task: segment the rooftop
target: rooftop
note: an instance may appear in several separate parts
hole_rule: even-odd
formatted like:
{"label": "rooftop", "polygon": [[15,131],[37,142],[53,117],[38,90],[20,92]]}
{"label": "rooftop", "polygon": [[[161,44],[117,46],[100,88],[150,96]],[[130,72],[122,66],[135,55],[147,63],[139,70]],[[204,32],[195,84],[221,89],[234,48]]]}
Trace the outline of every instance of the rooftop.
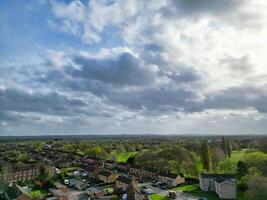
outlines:
{"label": "rooftop", "polygon": [[132,183],[133,179],[129,178],[125,176],[119,176],[116,180],[123,183],[130,184]]}

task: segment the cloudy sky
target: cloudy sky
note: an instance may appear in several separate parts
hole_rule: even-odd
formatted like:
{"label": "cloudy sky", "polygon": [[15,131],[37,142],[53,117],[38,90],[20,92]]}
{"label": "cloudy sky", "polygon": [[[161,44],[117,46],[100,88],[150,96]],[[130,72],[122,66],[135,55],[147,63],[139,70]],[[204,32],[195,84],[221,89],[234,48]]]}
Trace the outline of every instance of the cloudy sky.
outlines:
{"label": "cloudy sky", "polygon": [[90,134],[266,134],[267,122],[267,1],[257,0],[156,0],[151,1],[137,0],[87,0],[81,1],[45,0],[14,0],[6,2],[2,0],[0,4],[0,135]]}

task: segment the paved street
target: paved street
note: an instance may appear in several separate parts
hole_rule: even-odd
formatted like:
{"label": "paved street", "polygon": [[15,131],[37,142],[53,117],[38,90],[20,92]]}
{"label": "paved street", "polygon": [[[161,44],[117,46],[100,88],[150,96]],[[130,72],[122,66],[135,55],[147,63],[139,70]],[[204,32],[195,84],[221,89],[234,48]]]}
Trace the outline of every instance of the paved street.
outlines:
{"label": "paved street", "polygon": [[[164,190],[159,187],[155,187],[150,184],[152,183],[143,183],[145,184],[141,184],[139,185],[145,186],[153,193],[159,194],[165,196],[168,194],[168,190]],[[177,192],[177,196],[176,200],[198,200],[198,197],[194,197],[190,195],[177,191],[176,194]]]}

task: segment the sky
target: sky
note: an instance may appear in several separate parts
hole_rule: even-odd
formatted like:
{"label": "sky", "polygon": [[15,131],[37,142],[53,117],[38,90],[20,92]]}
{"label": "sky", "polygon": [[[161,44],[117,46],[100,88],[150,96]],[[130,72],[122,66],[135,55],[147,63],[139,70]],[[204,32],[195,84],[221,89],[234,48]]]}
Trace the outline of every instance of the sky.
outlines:
{"label": "sky", "polygon": [[116,134],[218,134],[266,134],[267,124],[267,1],[257,0],[156,0],[151,1],[137,0],[76,0],[72,1],[54,0],[16,0],[8,1],[0,0],[0,136],[9,135],[17,135]]}

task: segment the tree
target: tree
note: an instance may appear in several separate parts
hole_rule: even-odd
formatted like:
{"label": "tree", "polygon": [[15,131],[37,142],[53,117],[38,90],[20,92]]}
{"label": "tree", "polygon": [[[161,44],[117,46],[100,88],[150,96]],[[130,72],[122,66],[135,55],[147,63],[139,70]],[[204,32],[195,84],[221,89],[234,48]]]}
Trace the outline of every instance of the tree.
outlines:
{"label": "tree", "polygon": [[267,198],[267,177],[256,177],[254,176],[250,178],[248,182],[248,187],[249,189],[245,192],[245,196],[247,200],[252,200],[250,199],[257,200],[266,200]]}
{"label": "tree", "polygon": [[242,161],[238,161],[237,166],[237,174],[239,178],[240,178],[244,176],[248,175],[248,169],[246,163]]}
{"label": "tree", "polygon": [[212,150],[212,166],[214,170],[215,170],[218,165],[221,161],[225,159],[225,156],[223,151],[222,148],[221,148],[217,146],[215,147],[213,147]]}
{"label": "tree", "polygon": [[227,139],[226,142],[227,155],[229,159],[231,157],[231,153],[232,151],[229,139]]}
{"label": "tree", "polygon": [[8,166],[2,166],[0,173],[0,192],[1,190],[5,191],[7,189],[10,182],[11,173],[10,171],[10,167]]}
{"label": "tree", "polygon": [[126,162],[130,164],[133,164],[135,159],[135,156],[132,156],[128,158]]}
{"label": "tree", "polygon": [[201,152],[201,158],[203,166],[204,169],[208,172],[210,172],[212,167],[211,154],[210,146],[209,145],[207,141],[206,140],[202,143]]}
{"label": "tree", "polygon": [[45,187],[45,186],[47,183],[49,179],[49,173],[45,166],[43,165],[41,165],[39,169],[39,175],[37,179],[41,184],[41,187]]}
{"label": "tree", "polygon": [[221,173],[234,174],[236,171],[237,166],[236,166],[235,162],[234,162],[228,158],[223,161],[219,163],[218,167],[218,171]]}
{"label": "tree", "polygon": [[262,139],[259,143],[259,150],[260,150],[265,153],[267,153],[267,139]]}
{"label": "tree", "polygon": [[223,135],[221,142],[221,147],[224,153],[226,159],[227,154],[228,156],[227,149],[227,143],[225,138]]}
{"label": "tree", "polygon": [[89,155],[96,157],[99,157],[102,151],[102,148],[99,146],[95,146],[91,148],[86,151],[86,154]]}

